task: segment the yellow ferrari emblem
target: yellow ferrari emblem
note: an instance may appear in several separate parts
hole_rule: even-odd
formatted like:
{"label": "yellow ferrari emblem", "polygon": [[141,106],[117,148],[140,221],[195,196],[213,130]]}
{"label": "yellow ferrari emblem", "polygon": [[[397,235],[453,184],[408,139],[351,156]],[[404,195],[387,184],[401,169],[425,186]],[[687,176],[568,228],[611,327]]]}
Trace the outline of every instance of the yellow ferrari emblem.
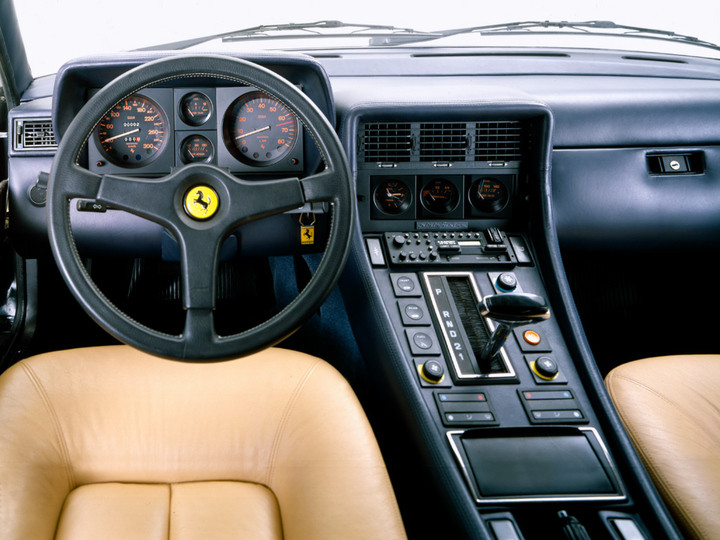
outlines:
{"label": "yellow ferrari emblem", "polygon": [[203,185],[199,185],[192,188],[186,193],[184,201],[184,207],[187,214],[191,217],[198,220],[206,220],[213,216],[217,211],[219,204],[217,193],[213,189],[208,186]]}

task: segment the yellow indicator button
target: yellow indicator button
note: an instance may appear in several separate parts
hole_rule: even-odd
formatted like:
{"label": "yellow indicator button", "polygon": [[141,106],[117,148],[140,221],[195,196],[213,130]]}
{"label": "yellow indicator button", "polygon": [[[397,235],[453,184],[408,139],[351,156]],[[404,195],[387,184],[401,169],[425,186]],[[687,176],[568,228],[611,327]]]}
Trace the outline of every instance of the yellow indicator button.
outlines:
{"label": "yellow indicator button", "polygon": [[540,336],[537,332],[530,330],[526,330],[523,334],[524,340],[531,345],[538,345],[541,340]]}
{"label": "yellow indicator button", "polygon": [[191,217],[198,220],[205,220],[210,218],[217,212],[219,205],[219,200],[216,192],[208,186],[204,185],[199,185],[191,188],[186,194],[184,200],[184,208],[187,214]]}

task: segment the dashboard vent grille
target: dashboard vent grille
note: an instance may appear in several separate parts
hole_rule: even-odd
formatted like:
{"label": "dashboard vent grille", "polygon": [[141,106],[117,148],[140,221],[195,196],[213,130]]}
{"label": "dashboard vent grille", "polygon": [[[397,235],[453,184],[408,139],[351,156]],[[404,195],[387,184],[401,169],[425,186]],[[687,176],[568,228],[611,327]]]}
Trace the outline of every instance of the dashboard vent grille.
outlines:
{"label": "dashboard vent grille", "polygon": [[420,161],[464,161],[467,150],[469,146],[469,140],[467,134],[467,126],[463,123],[422,123],[420,126]]}
{"label": "dashboard vent grille", "polygon": [[480,122],[476,124],[475,137],[475,161],[510,161],[521,160],[523,153],[523,131],[519,121],[502,121],[500,122]]}
{"label": "dashboard vent grille", "polygon": [[406,162],[410,161],[412,149],[411,125],[407,123],[373,123],[364,125],[364,133],[360,148],[364,155],[364,162]]}
{"label": "dashboard vent grille", "polygon": [[47,118],[41,118],[37,119],[15,119],[13,129],[14,129],[13,148],[16,151],[54,150],[58,146],[55,137],[52,125],[51,119]]}

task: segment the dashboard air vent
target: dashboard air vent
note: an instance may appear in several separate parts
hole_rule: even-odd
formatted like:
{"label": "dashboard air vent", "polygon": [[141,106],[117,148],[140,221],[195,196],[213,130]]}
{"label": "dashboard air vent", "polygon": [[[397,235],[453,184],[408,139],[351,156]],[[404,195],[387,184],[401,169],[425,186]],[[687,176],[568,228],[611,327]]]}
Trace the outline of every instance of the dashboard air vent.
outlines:
{"label": "dashboard air vent", "polygon": [[499,122],[480,122],[476,124],[475,137],[475,161],[516,161],[522,158],[523,151],[522,128],[519,121],[501,121]]}
{"label": "dashboard air vent", "polygon": [[14,125],[13,150],[19,151],[55,150],[58,146],[54,134],[51,119],[47,118],[39,118],[35,119],[14,119]]}
{"label": "dashboard air vent", "polygon": [[463,123],[422,123],[420,126],[420,161],[464,161],[466,152],[469,146],[469,140],[467,134],[467,126]]}
{"label": "dashboard air vent", "polygon": [[371,123],[365,125],[360,147],[365,162],[410,162],[412,148],[411,125],[407,123]]}

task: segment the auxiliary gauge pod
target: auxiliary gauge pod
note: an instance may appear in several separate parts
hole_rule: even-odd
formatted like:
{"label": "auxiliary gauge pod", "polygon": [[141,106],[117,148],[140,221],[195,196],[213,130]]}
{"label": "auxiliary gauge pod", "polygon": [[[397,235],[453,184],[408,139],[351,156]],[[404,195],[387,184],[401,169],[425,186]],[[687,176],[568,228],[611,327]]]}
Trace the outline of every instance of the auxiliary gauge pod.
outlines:
{"label": "auxiliary gauge pod", "polygon": [[514,328],[545,320],[550,317],[549,308],[544,298],[535,294],[515,293],[505,293],[483,297],[477,307],[481,316],[490,318],[497,323],[497,327],[485,345],[478,359],[479,367],[484,374],[489,368],[490,362],[500,350]]}

